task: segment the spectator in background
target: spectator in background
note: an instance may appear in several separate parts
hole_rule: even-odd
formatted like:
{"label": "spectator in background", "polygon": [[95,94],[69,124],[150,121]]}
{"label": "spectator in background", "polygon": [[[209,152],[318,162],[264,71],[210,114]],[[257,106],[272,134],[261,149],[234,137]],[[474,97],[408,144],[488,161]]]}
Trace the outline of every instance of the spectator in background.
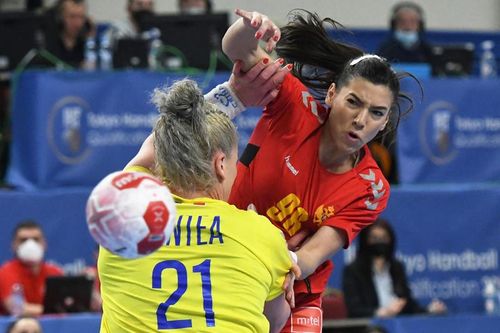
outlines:
{"label": "spectator in background", "polygon": [[[9,314],[17,313],[23,315],[39,315],[43,313],[43,302],[46,277],[51,276],[63,275],[63,270],[56,266],[45,262],[43,259],[47,246],[41,226],[33,221],[29,220],[18,223],[13,233],[12,244],[12,249],[15,254],[14,259],[6,262],[0,268],[0,313]],[[12,295],[15,289],[21,290],[24,295],[24,303],[21,309],[14,308],[20,304],[15,304]]]}
{"label": "spectator in background", "polygon": [[86,5],[84,0],[58,0],[55,6],[47,11],[46,16],[46,49],[62,61],[76,68],[81,68],[83,64],[85,44],[86,38],[95,34],[95,29],[88,16]]}
{"label": "spectator in background", "polygon": [[9,324],[5,332],[6,333],[42,333],[42,329],[40,323],[36,318],[30,317],[25,317],[21,316]]}
{"label": "spectator in background", "polygon": [[394,6],[391,13],[390,24],[391,34],[389,38],[382,43],[377,53],[391,62],[410,63],[423,63],[431,61],[431,48],[429,44],[425,39],[425,33],[424,14],[422,8],[418,5],[412,2],[401,2]]}
{"label": "spectator in background", "polygon": [[349,317],[391,317],[403,314],[430,313],[443,313],[447,310],[445,304],[437,300],[432,301],[426,309],[422,308],[413,298],[407,280],[404,264],[395,258],[396,237],[393,230],[386,220],[379,219],[373,224],[360,232],[356,259],[344,268],[343,277],[343,290]]}
{"label": "spectator in background", "polygon": [[178,3],[178,7],[181,14],[208,14],[212,13],[212,7],[211,0],[179,0]]}
{"label": "spectator in background", "polygon": [[141,37],[141,33],[147,29],[144,25],[144,20],[154,15],[154,0],[127,0],[127,6],[126,8],[128,15],[125,20],[119,21],[112,25],[110,32],[111,34],[111,40],[115,41],[119,39],[128,38],[137,38]]}

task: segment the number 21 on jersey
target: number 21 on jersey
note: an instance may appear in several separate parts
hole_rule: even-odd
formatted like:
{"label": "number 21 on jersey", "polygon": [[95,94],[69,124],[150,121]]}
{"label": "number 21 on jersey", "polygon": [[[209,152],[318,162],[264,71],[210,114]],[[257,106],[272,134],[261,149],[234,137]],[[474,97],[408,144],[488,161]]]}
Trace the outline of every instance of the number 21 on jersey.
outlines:
{"label": "number 21 on jersey", "polygon": [[[157,289],[161,289],[161,280],[163,271],[167,269],[172,269],[176,271],[177,277],[177,288],[164,302],[159,304],[156,313],[158,329],[179,329],[192,327],[192,319],[168,320],[167,315],[168,309],[179,301],[188,288],[188,281],[187,268],[181,261],[175,260],[165,260],[155,265],[152,274],[152,288]],[[213,310],[212,290],[210,270],[211,260],[207,259],[201,263],[192,267],[192,272],[200,274],[202,285],[203,308],[205,313],[205,320],[208,327],[215,327],[215,314]]]}

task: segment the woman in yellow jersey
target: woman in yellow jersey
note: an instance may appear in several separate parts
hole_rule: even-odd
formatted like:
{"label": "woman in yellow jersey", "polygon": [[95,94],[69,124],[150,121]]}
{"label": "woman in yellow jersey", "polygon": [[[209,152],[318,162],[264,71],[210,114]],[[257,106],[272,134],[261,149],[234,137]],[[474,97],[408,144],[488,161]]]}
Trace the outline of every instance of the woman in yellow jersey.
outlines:
{"label": "woman in yellow jersey", "polygon": [[[228,116],[204,100],[200,90],[192,80],[182,80],[165,89],[156,89],[152,98],[160,113],[154,129],[154,150],[157,174],[161,176],[175,197],[178,216],[171,239],[157,251],[148,256],[132,260],[119,257],[101,248],[98,263],[103,305],[101,332],[270,332],[279,332],[291,311],[282,291],[284,279],[292,264],[283,235],[267,219],[253,212],[240,210],[226,202],[236,175],[237,151],[237,135],[235,127]],[[128,165],[127,170],[148,171],[143,167]]]}

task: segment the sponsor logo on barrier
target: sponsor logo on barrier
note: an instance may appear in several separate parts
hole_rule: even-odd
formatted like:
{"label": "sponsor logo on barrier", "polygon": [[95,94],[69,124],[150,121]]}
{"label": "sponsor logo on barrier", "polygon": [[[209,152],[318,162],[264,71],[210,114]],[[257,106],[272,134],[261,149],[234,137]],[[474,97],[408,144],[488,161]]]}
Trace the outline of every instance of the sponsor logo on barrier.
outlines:
{"label": "sponsor logo on barrier", "polygon": [[456,110],[452,104],[443,101],[439,101],[430,105],[425,111],[421,119],[420,128],[420,139],[423,151],[432,162],[439,165],[448,163],[456,157],[457,151],[453,144],[454,127],[453,126],[453,119],[456,113]]}
{"label": "sponsor logo on barrier", "polygon": [[47,135],[50,147],[57,159],[65,164],[78,164],[85,160],[95,148],[109,148],[127,146],[139,146],[150,133],[153,125],[157,118],[157,113],[146,113],[135,110],[130,111],[121,109],[117,113],[115,109],[109,113],[111,107],[98,104],[98,111],[92,110],[86,100],[76,96],[65,96],[56,102],[50,112],[47,129]]}
{"label": "sponsor logo on barrier", "polygon": [[89,105],[83,99],[73,96],[67,96],[57,101],[49,114],[47,133],[48,142],[54,154],[62,163],[69,164],[76,164],[87,158],[90,153],[89,147],[85,139],[85,134],[87,131],[87,119],[86,115],[89,111]]}
{"label": "sponsor logo on barrier", "polygon": [[461,152],[470,149],[482,150],[486,149],[495,150],[500,148],[500,117],[484,115],[478,117],[473,115],[465,114],[461,114],[453,104],[443,101],[436,101],[429,106],[424,112],[420,120],[419,129],[419,134],[421,146],[424,153],[434,164],[439,165],[447,164],[454,160]]}

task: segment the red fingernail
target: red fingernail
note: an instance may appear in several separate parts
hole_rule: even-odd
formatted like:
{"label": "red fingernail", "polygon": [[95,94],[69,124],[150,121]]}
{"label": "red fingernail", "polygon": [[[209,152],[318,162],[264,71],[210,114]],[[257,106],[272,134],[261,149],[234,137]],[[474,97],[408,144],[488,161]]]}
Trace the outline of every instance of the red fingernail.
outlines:
{"label": "red fingernail", "polygon": [[293,68],[293,64],[287,64],[286,67],[290,72]]}
{"label": "red fingernail", "polygon": [[255,36],[256,39],[260,39],[262,37],[262,33],[261,32],[257,32],[255,35]]}
{"label": "red fingernail", "polygon": [[269,60],[269,58],[264,58],[263,60],[263,64],[268,64]]}
{"label": "red fingernail", "polygon": [[279,36],[275,36],[272,38],[276,41],[280,40],[279,39]]}
{"label": "red fingernail", "polygon": [[278,60],[279,64],[283,65],[284,63],[284,59],[283,58],[279,58]]}

